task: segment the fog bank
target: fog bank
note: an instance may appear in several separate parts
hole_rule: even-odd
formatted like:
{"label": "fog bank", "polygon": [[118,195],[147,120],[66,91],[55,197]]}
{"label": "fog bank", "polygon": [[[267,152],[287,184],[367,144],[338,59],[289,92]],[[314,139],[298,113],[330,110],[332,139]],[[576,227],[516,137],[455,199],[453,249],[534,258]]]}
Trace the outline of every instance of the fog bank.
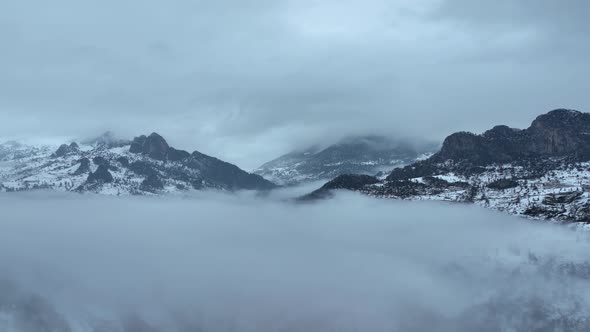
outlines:
{"label": "fog bank", "polygon": [[401,202],[371,199],[353,194],[339,194],[335,199],[311,205],[295,205],[270,197],[205,193],[194,196],[167,198],[113,198],[84,195],[30,194],[0,195],[0,281],[0,331],[92,331],[96,332],[195,331],[530,331],[582,331],[590,327],[590,271],[588,234],[546,224],[534,223],[469,206],[421,202]]}

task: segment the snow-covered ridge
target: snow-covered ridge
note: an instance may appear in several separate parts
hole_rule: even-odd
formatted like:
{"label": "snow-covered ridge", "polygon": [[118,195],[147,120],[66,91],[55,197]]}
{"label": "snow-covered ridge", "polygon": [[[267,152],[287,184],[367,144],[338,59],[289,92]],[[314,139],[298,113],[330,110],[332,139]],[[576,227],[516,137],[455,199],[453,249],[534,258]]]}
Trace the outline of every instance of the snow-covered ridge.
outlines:
{"label": "snow-covered ridge", "polygon": [[[49,147],[35,147],[11,142],[0,144],[0,190],[9,192],[39,189],[62,191],[92,192],[110,195],[121,195],[173,193],[210,188],[225,190],[244,189],[271,189],[274,185],[260,177],[246,172],[235,166],[212,157],[197,152],[191,153],[170,148],[162,137],[153,133],[150,137],[142,136],[132,142],[126,141],[107,142],[103,140],[82,144],[64,144],[54,151]],[[139,150],[133,152],[133,147]]]}
{"label": "snow-covered ridge", "polygon": [[[438,172],[428,176],[410,178],[403,180],[391,180],[374,178],[362,179],[352,175],[333,180],[317,191],[305,197],[307,198],[320,198],[329,195],[329,191],[335,189],[351,189],[374,197],[409,200],[423,200],[474,203],[480,206],[530,218],[551,220],[563,222],[575,222],[590,223],[590,162],[569,163],[565,162],[540,174],[525,167],[509,164],[488,166],[477,174],[462,174],[454,171]],[[360,187],[354,181],[364,181]]]}
{"label": "snow-covered ridge", "polygon": [[284,185],[293,185],[308,182],[331,179],[339,175],[349,173],[375,175],[388,172],[397,167],[402,167],[431,154],[432,145],[426,144],[417,144],[399,141],[379,136],[370,136],[366,137],[351,137],[322,149],[314,147],[301,151],[289,153],[265,164],[258,168],[254,172],[276,183]]}
{"label": "snow-covered ridge", "polygon": [[453,133],[446,138],[440,151],[428,158],[419,160],[405,167],[394,169],[388,176],[366,177],[358,175],[346,175],[335,179],[302,199],[311,199],[329,196],[330,189],[348,189],[358,191],[371,196],[398,199],[468,202],[517,215],[549,220],[590,223],[590,141],[583,133],[590,130],[590,114],[571,110],[558,109],[539,116],[534,120],[529,128],[522,130],[498,125],[481,135],[465,132]]}

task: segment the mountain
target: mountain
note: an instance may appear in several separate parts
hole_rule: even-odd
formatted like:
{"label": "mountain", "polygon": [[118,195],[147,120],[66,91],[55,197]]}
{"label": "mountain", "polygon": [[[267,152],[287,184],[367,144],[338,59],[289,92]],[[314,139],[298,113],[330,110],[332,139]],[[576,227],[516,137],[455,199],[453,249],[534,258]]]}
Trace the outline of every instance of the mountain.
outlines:
{"label": "mountain", "polygon": [[258,175],[247,173],[234,165],[196,151],[192,153],[170,147],[164,138],[155,132],[148,136],[142,135],[130,141],[116,139],[112,134],[108,133],[99,137],[80,144],[76,143],[64,144],[55,150],[44,147],[35,147],[13,142],[0,143],[0,191],[19,191],[35,189],[47,189],[63,191],[89,192],[116,195],[153,194],[184,191],[193,189],[248,190],[268,190],[277,186]]}
{"label": "mountain", "polygon": [[357,175],[343,175],[332,180],[316,191],[301,198],[307,200],[329,197],[334,190],[343,189],[351,190],[377,197],[417,200],[432,200],[473,203],[486,207],[532,218],[571,222],[590,222],[590,114],[573,110],[559,109],[537,117],[527,129],[516,129],[505,126],[497,126],[480,135],[467,132],[454,133],[446,138],[440,151],[429,158],[392,171],[385,180]]}
{"label": "mountain", "polygon": [[347,138],[325,148],[312,147],[302,151],[295,151],[282,156],[259,167],[253,172],[277,183],[285,185],[292,185],[304,182],[329,179],[342,174],[351,173],[374,175],[380,172],[388,172],[397,167],[403,166],[422,158],[434,150],[433,146],[428,144],[411,144],[380,136],[364,136]]}

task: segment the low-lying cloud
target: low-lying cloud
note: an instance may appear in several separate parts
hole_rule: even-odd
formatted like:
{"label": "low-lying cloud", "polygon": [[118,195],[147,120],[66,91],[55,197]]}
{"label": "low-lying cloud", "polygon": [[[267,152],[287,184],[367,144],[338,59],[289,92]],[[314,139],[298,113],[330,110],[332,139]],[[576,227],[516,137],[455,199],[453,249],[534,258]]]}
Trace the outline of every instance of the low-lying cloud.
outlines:
{"label": "low-lying cloud", "polygon": [[117,198],[38,194],[0,195],[2,211],[0,241],[0,331],[92,331],[96,332],[195,331],[475,331],[581,331],[590,328],[590,269],[588,236],[583,232],[522,220],[473,207],[421,202],[413,203],[371,199],[349,194],[340,194],[333,200],[302,206],[269,197],[212,194],[161,199],[139,198]]}

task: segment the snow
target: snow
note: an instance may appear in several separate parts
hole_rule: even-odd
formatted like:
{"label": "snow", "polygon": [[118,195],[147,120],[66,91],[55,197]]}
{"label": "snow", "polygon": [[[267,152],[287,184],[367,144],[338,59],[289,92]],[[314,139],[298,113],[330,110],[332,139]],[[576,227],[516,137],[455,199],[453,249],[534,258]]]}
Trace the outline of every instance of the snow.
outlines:
{"label": "snow", "polygon": [[448,173],[450,174],[437,175],[433,177],[438,178],[444,180],[448,182],[460,182],[466,180],[462,177],[458,176],[457,175],[453,173]]}
{"label": "snow", "polygon": [[426,153],[419,155],[416,159],[416,161],[421,161],[426,160],[433,156],[435,154],[433,153]]}
{"label": "snow", "polygon": [[[0,167],[0,188],[4,188],[3,191],[9,190],[13,191],[28,190],[38,188],[45,188],[58,191],[72,191],[86,183],[88,174],[74,175],[79,166],[79,159],[86,158],[91,160],[95,157],[100,156],[113,160],[119,157],[125,157],[131,162],[139,160],[143,160],[150,163],[155,163],[142,156],[129,153],[129,146],[108,148],[101,146],[80,145],[80,152],[58,158],[52,158],[50,150],[44,149],[28,148],[28,155],[19,159],[4,161]],[[106,195],[130,195],[136,192],[145,178],[134,173],[122,167],[110,169],[114,179],[114,183],[101,185],[95,192]],[[98,167],[91,161],[90,166],[90,171],[95,172]]]}

